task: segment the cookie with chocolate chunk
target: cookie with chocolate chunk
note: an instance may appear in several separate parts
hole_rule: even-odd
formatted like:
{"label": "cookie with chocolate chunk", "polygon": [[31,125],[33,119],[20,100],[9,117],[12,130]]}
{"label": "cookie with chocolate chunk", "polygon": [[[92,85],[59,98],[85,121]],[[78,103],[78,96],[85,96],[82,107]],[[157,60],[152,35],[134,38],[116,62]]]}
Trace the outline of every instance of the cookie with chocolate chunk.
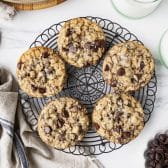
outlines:
{"label": "cookie with chocolate chunk", "polygon": [[22,55],[19,60],[17,64],[17,68],[16,72],[19,84],[22,90],[24,91],[29,95],[34,97],[38,97],[51,96],[56,94],[61,91],[63,87],[66,80],[66,75],[65,64],[59,56],[51,49],[45,47],[39,46],[41,47],[35,47],[30,49],[24,53]]}
{"label": "cookie with chocolate chunk", "polygon": [[66,97],[62,97],[51,102],[47,105],[45,106],[40,115],[38,121],[38,131],[40,136],[42,140],[43,141],[50,146],[59,149],[65,149],[65,148],[73,146],[80,142],[84,137],[88,130],[89,125],[89,121],[86,108],[84,107],[75,99],[70,98]]}
{"label": "cookie with chocolate chunk", "polygon": [[65,23],[60,31],[57,43],[58,43],[58,49],[63,59],[70,64],[75,66],[78,67],[83,67],[96,64],[101,57],[104,52],[105,48],[105,37],[104,33],[102,29],[99,25],[94,22],[90,21],[89,19],[83,18],[76,18],[65,22]]}
{"label": "cookie with chocolate chunk", "polygon": [[95,106],[94,111],[93,109],[92,119],[93,125],[98,134],[110,141],[114,143],[123,144],[127,143],[132,140],[136,138],[144,127],[144,112],[139,102],[133,97],[129,95],[125,94],[108,94],[99,100]]}
{"label": "cookie with chocolate chunk", "polygon": [[144,87],[150,80],[152,77],[154,73],[154,60],[151,53],[146,47],[139,43],[135,41],[127,41],[129,42],[120,43],[114,46],[108,51],[107,55],[104,60],[103,67],[103,77],[106,82],[110,85],[114,87],[115,90],[118,90],[124,92],[134,91],[139,89],[140,87]]}

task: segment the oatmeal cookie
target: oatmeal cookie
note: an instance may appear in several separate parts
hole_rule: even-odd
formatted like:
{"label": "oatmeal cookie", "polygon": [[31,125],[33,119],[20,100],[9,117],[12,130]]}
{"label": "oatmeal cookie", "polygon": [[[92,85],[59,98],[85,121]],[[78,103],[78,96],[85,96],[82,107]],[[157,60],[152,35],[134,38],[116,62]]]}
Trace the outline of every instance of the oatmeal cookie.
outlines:
{"label": "oatmeal cookie", "polygon": [[154,60],[150,51],[140,43],[133,41],[127,41],[129,42],[120,43],[114,46],[108,51],[107,55],[104,60],[103,65],[103,77],[106,82],[110,85],[114,87],[115,90],[118,90],[124,92],[134,91],[139,89],[140,87],[144,87],[150,80],[152,77],[154,73]]}
{"label": "oatmeal cookie", "polygon": [[135,100],[135,98],[129,95],[125,94],[108,94],[102,98],[98,101],[95,107],[92,115],[93,125],[98,134],[110,141],[114,143],[124,144],[136,138],[144,127],[144,112],[139,102]]}
{"label": "oatmeal cookie", "polygon": [[57,41],[58,45],[58,49],[63,59],[70,64],[80,68],[82,67],[96,64],[101,57],[104,52],[105,48],[105,37],[104,33],[102,29],[99,25],[94,22],[90,21],[89,19],[83,18],[76,18],[65,22],[65,23],[61,30]]}
{"label": "oatmeal cookie", "polygon": [[63,87],[66,80],[66,75],[65,64],[59,56],[51,49],[45,47],[39,46],[41,47],[35,47],[30,49],[23,54],[22,55],[19,60],[17,64],[17,68],[16,72],[19,84],[22,90],[26,92],[29,95],[34,97],[38,97],[51,96],[56,94],[61,91]]}
{"label": "oatmeal cookie", "polygon": [[89,121],[86,108],[81,105],[77,100],[70,98],[66,97],[62,97],[51,102],[49,104],[45,106],[40,115],[38,121],[38,131],[41,138],[45,143],[52,147],[59,149],[65,149],[65,148],[73,146],[80,142],[84,137],[88,130],[89,125]]}

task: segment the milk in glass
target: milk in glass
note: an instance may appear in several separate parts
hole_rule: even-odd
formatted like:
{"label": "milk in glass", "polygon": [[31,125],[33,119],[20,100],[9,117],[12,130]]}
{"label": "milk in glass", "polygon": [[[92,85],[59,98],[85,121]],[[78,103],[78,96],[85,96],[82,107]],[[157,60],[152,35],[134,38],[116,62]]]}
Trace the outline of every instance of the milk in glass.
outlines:
{"label": "milk in glass", "polygon": [[116,9],[121,13],[126,16],[133,18],[140,18],[148,15],[154,11],[158,6],[162,0],[112,0],[113,3]]}

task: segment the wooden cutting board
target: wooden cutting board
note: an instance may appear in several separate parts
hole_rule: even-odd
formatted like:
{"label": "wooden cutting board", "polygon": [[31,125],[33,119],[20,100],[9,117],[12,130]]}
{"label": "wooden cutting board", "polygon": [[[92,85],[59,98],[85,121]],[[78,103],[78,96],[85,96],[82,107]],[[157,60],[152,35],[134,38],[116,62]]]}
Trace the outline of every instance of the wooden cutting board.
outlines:
{"label": "wooden cutting board", "polygon": [[59,4],[67,0],[47,0],[46,2],[42,2],[27,4],[10,3],[7,4],[14,6],[17,10],[35,10],[42,9],[54,6]]}

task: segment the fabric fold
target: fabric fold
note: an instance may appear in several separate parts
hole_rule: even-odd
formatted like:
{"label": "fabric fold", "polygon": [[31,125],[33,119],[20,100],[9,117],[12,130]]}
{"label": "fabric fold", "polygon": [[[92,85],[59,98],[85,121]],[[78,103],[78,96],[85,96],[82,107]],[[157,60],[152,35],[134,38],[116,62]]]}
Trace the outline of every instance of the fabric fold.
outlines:
{"label": "fabric fold", "polygon": [[9,168],[12,166],[11,163],[16,163],[18,162],[17,158],[13,155],[13,147],[14,127],[16,110],[17,106],[18,94],[17,92],[11,92],[12,86],[12,76],[8,71],[1,67],[0,70],[0,128],[1,126],[0,133],[0,167],[3,168]]}

